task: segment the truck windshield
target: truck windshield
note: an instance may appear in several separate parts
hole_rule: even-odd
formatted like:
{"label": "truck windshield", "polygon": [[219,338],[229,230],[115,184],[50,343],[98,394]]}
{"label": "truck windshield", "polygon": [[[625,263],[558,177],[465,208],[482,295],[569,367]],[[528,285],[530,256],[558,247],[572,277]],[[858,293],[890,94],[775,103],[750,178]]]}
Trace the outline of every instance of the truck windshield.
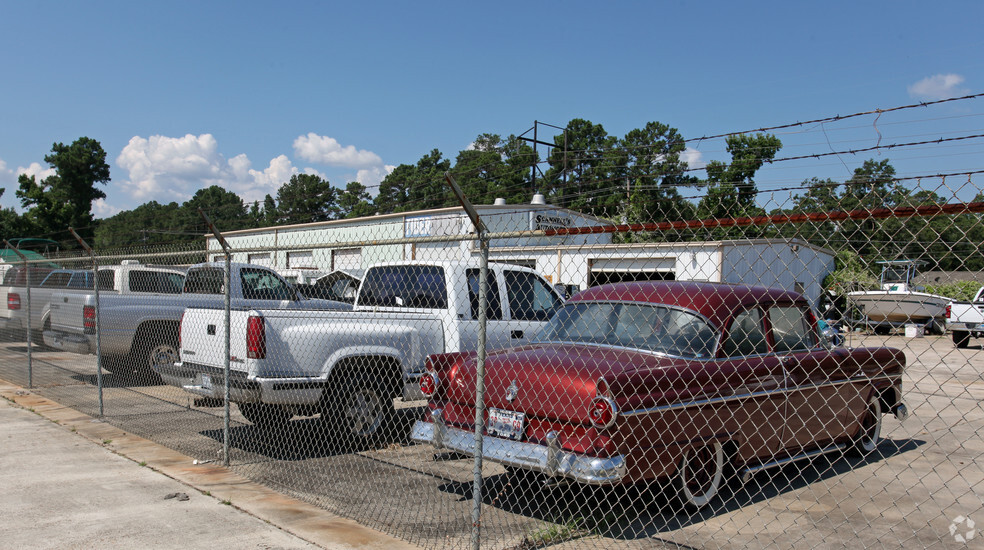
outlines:
{"label": "truck windshield", "polygon": [[365,306],[417,308],[446,309],[448,303],[444,269],[438,266],[380,266],[369,270],[359,292],[359,305]]}
{"label": "truck windshield", "polygon": [[599,344],[641,349],[681,357],[710,359],[714,354],[718,333],[711,324],[695,313],[667,306],[608,302],[579,302],[564,306],[550,320],[534,341],[541,342],[565,342]]}

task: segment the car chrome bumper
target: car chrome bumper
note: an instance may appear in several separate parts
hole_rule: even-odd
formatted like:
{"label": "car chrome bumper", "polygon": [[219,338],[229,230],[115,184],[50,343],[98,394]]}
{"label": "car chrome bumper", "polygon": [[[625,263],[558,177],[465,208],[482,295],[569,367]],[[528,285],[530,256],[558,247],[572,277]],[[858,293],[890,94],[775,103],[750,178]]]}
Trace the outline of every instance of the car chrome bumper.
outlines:
{"label": "car chrome bumper", "polygon": [[[592,485],[616,484],[625,476],[626,468],[624,457],[620,455],[607,458],[592,457],[566,451],[561,448],[555,432],[550,432],[546,445],[502,439],[485,435],[482,441],[482,454],[485,459],[507,466],[537,471],[550,476],[561,477]],[[430,413],[432,422],[416,421],[411,436],[414,441],[431,444],[435,449],[456,451],[474,455],[475,445],[475,433],[448,426],[444,423],[439,409]]]}

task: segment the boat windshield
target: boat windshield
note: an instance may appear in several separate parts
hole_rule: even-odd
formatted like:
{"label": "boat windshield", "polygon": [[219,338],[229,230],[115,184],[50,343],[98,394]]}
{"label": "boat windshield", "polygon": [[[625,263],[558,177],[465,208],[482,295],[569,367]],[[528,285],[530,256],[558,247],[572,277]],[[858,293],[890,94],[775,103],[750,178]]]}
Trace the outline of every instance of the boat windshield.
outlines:
{"label": "boat windshield", "polygon": [[886,265],[883,270],[882,277],[882,283],[908,283],[911,276],[912,267],[909,263],[904,265]]}
{"label": "boat windshield", "polygon": [[691,358],[710,358],[714,356],[718,331],[703,318],[693,312],[661,305],[638,304],[609,302],[577,302],[565,306],[557,312],[534,340],[538,342],[566,342],[599,344],[633,348]]}

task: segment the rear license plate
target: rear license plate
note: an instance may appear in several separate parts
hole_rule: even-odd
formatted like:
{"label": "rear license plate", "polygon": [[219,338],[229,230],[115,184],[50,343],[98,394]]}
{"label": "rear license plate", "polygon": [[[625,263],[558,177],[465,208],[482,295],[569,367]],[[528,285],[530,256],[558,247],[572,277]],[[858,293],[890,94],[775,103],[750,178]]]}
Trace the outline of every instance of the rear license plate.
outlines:
{"label": "rear license plate", "polygon": [[212,389],[212,383],[211,378],[209,374],[201,374],[201,384],[202,388],[210,390]]}
{"label": "rear license plate", "polygon": [[488,409],[487,433],[492,436],[505,438],[518,441],[522,439],[525,429],[525,413],[492,408]]}

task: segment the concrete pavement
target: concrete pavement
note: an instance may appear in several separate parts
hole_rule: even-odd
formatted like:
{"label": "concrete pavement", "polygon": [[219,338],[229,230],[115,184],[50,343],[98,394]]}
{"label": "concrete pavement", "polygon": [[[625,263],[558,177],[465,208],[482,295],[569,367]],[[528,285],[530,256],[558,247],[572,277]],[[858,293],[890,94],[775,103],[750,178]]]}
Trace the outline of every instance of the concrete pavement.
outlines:
{"label": "concrete pavement", "polygon": [[270,490],[215,464],[194,464],[193,459],[41,397],[23,389],[0,381],[0,538],[0,547],[7,548],[216,548],[337,548],[342,549],[415,548],[407,543]]}

